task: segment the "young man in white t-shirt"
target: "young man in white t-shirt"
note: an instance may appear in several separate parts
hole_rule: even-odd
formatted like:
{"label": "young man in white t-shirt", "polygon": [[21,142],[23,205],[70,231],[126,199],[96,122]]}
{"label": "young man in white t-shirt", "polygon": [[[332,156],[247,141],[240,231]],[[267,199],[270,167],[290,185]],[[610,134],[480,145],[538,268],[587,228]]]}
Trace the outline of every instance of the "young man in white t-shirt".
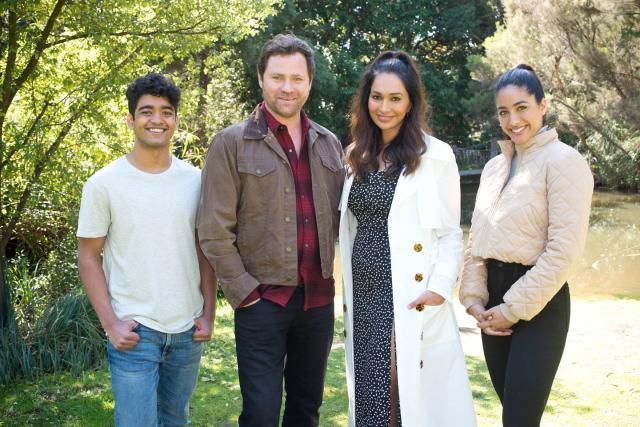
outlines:
{"label": "young man in white t-shirt", "polygon": [[187,425],[189,401],[196,383],[203,343],[211,338],[215,313],[216,276],[197,244],[195,221],[200,189],[200,170],[170,155],[170,142],[176,128],[180,91],[173,82],[160,74],[151,73],[132,82],[127,89],[128,108],[127,123],[136,136],[133,150],[100,170],[87,181],[83,190],[78,229],[80,275],[89,298],[108,337],[107,351],[115,402],[115,426]]}

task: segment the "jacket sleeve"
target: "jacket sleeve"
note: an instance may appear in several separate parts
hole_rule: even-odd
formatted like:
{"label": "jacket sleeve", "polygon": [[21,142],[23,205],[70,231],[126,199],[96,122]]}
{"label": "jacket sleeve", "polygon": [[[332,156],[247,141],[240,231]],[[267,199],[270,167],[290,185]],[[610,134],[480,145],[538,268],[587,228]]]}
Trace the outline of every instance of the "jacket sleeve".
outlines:
{"label": "jacket sleeve", "polygon": [[455,158],[452,151],[450,157],[444,166],[437,183],[440,207],[442,214],[441,218],[442,224],[440,228],[436,229],[436,234],[438,241],[438,251],[434,269],[430,277],[427,289],[440,295],[448,301],[452,301],[452,293],[456,283],[460,269],[463,248],[462,237],[462,231],[460,227],[460,179]]}
{"label": "jacket sleeve", "polygon": [[236,245],[237,210],[241,189],[241,182],[237,168],[236,153],[234,141],[217,134],[208,151],[202,174],[201,194],[198,211],[197,226],[200,245],[205,256],[215,269],[222,289],[230,304],[235,308],[259,285],[258,281],[246,271]]}
{"label": "jacket sleeve", "polygon": [[503,298],[505,302],[499,306],[504,316],[514,322],[520,319],[529,320],[539,313],[565,283],[568,277],[572,263],[578,258],[584,247],[587,231],[593,187],[593,178],[587,162],[578,152],[572,150],[562,154],[561,158],[549,164],[546,175],[549,223],[547,233],[548,239],[545,249],[532,268],[513,285]]}
{"label": "jacket sleeve", "polygon": [[463,266],[461,278],[461,284],[459,292],[460,301],[466,310],[474,304],[479,304],[485,307],[489,298],[487,284],[487,279],[488,275],[485,260],[480,257],[473,256],[471,251],[473,240],[474,228],[472,223],[469,233],[468,244],[464,254]]}

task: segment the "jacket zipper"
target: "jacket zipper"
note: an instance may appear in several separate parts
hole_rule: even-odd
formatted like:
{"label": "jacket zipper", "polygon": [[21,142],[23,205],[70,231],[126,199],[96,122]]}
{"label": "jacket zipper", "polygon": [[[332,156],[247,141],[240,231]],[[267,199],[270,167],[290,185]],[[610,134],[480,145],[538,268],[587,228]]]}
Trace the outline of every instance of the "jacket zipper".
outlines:
{"label": "jacket zipper", "polygon": [[[501,187],[501,189],[496,199],[492,205],[489,211],[489,215],[487,217],[483,231],[485,232],[491,222],[496,209],[500,201],[502,196],[507,188],[512,182],[515,177],[515,175],[511,177],[511,178],[508,182],[504,182],[509,179],[509,176],[511,172],[511,162],[509,162],[509,167],[507,175]],[[516,175],[520,169],[522,162],[524,156],[520,155],[518,161]],[[481,253],[486,254],[486,247],[483,247]],[[489,242],[482,236],[486,246]]]}

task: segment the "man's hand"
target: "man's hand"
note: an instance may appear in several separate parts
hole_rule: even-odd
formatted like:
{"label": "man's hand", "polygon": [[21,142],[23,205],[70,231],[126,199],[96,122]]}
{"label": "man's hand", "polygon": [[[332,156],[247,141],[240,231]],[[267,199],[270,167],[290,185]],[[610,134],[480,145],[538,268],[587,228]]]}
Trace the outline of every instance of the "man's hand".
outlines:
{"label": "man's hand", "polygon": [[[421,306],[423,308],[425,305],[430,306],[438,306],[444,303],[445,299],[440,295],[436,293],[429,290],[424,291],[419,297],[410,303],[406,308],[411,309]],[[422,309],[418,308],[418,311],[422,311]]]}
{"label": "man's hand", "polygon": [[108,338],[117,351],[125,351],[130,349],[137,345],[140,337],[137,333],[132,331],[139,324],[133,320],[123,321],[117,320],[105,330]]}
{"label": "man's hand", "polygon": [[193,340],[197,342],[204,342],[208,341],[212,338],[213,330],[213,325],[210,316],[203,315],[195,319],[194,322],[196,328],[193,334]]}
{"label": "man's hand", "polygon": [[514,323],[505,318],[499,306],[496,306],[482,313],[483,320],[478,322],[477,326],[482,329],[485,334],[497,336],[507,336],[513,334],[511,327]]}

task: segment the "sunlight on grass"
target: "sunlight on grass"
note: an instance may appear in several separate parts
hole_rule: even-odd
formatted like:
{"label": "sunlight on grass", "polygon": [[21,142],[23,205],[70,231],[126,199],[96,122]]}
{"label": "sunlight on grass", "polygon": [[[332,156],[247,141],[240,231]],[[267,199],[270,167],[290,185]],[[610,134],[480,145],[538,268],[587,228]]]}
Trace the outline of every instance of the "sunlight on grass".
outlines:
{"label": "sunlight on grass", "polygon": [[[608,360],[612,355],[597,356],[595,351],[588,356],[584,354],[580,362],[563,362],[552,391],[542,426],[626,426],[637,425],[640,381],[634,370],[637,364],[631,352],[622,360]],[[0,410],[4,415],[0,421],[1,426],[49,425],[56,426],[108,426],[113,424],[113,401],[108,371],[105,367],[95,372],[86,372],[79,377],[69,375],[50,375],[35,383],[21,383],[14,386],[0,388]],[[241,396],[237,378],[232,311],[227,304],[218,307],[214,341],[206,345],[196,390],[191,402],[192,425],[220,427],[237,425],[237,418],[241,408]],[[344,351],[342,344],[343,323],[341,318],[336,318],[334,345],[328,363],[320,425],[330,427],[346,426],[348,401],[345,384]],[[500,426],[500,406],[491,384],[482,356],[467,355],[466,359],[479,426]],[[610,301],[628,310],[638,309],[638,302],[631,300]],[[613,371],[611,363],[628,367],[621,371]],[[569,348],[565,359],[570,360],[573,349]]]}

